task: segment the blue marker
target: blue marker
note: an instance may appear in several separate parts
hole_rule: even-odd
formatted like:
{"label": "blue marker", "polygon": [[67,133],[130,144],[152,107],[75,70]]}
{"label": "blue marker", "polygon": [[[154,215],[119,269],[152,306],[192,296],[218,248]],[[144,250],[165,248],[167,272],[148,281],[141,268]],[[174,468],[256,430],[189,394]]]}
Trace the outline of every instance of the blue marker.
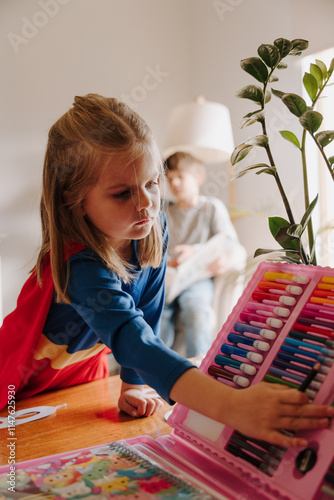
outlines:
{"label": "blue marker", "polygon": [[274,340],[277,336],[276,332],[273,331],[268,329],[255,326],[243,323],[235,323],[233,327],[235,331],[239,333],[243,333],[247,332],[250,333],[257,334],[267,339]]}
{"label": "blue marker", "polygon": [[273,374],[276,375],[281,378],[283,377],[291,379],[297,381],[301,383],[304,381],[305,377],[298,376],[298,375],[287,372],[284,370],[279,369],[274,367],[269,367],[268,371]]}
{"label": "blue marker", "polygon": [[285,342],[291,345],[299,347],[303,347],[315,350],[320,352],[321,353],[330,357],[334,357],[334,350],[331,350],[319,345],[312,344],[302,341],[294,339],[295,338],[286,337]]}
{"label": "blue marker", "polygon": [[254,375],[256,372],[256,368],[253,366],[247,363],[242,363],[242,362],[229,357],[218,354],[215,358],[215,363],[220,365],[223,366],[229,366],[244,372],[245,373],[250,375]]}
{"label": "blue marker", "polygon": [[262,363],[263,359],[262,355],[253,351],[249,351],[245,349],[243,349],[227,344],[222,344],[221,349],[222,353],[230,355],[234,355],[247,358],[248,359],[256,363]]}
{"label": "blue marker", "polygon": [[302,367],[288,362],[282,361],[278,359],[274,359],[273,361],[273,365],[285,370],[291,370],[308,375],[310,371],[310,368]]}
{"label": "blue marker", "polygon": [[292,347],[282,344],[281,346],[281,350],[287,352],[294,354],[297,354],[315,359],[318,361],[329,364],[333,364],[333,359],[319,355],[319,354],[315,353],[305,350],[297,348]]}
{"label": "blue marker", "polygon": [[227,339],[230,343],[235,344],[239,344],[239,343],[252,346],[261,351],[267,351],[270,349],[270,345],[266,342],[261,341],[250,338],[245,336],[232,333],[228,334]]}
{"label": "blue marker", "polygon": [[301,359],[300,357],[296,356],[293,354],[287,354],[280,352],[277,353],[277,358],[279,358],[289,362],[291,361],[298,362],[305,365],[312,367],[316,364],[316,362],[311,360],[305,359]]}

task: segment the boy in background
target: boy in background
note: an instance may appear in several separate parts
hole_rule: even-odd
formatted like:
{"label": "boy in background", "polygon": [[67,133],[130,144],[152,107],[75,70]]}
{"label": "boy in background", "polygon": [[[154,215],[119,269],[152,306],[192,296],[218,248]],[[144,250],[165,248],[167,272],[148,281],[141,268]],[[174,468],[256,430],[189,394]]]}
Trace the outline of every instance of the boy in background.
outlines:
{"label": "boy in background", "polygon": [[[166,175],[171,193],[175,197],[175,202],[171,202],[165,207],[170,235],[168,255],[168,266],[175,268],[191,257],[201,245],[205,244],[210,238],[219,233],[225,233],[225,244],[221,254],[207,269],[212,277],[223,275],[229,267],[228,261],[235,248],[240,246],[236,232],[232,224],[227,210],[222,201],[214,197],[200,195],[200,187],[204,181],[205,173],[204,165],[190,154],[178,151],[166,160]],[[212,331],[215,319],[212,305],[214,293],[214,285],[211,277],[196,282],[183,291],[169,304],[165,304],[161,321],[161,338],[170,348],[174,344],[176,329],[184,332],[186,345],[186,357],[194,357],[200,355],[204,355],[212,344]]]}

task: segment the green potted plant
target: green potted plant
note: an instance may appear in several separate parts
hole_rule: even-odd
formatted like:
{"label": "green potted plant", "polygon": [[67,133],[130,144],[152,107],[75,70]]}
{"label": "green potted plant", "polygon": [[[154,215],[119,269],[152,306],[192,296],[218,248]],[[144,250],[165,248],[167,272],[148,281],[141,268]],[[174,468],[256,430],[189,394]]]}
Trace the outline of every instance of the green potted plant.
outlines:
{"label": "green potted plant", "polygon": [[[237,92],[237,97],[250,100],[257,105],[257,109],[245,115],[241,123],[242,128],[255,124],[261,127],[261,134],[249,139],[235,148],[231,156],[231,162],[233,166],[245,158],[254,147],[264,148],[268,159],[268,163],[257,163],[246,167],[236,173],[234,177],[238,178],[254,170],[259,174],[266,174],[272,176],[275,181],[286,211],[287,218],[277,217],[269,217],[269,226],[271,233],[279,245],[280,249],[257,249],[254,256],[275,252],[283,252],[284,261],[291,262],[317,265],[312,220],[312,212],[317,202],[318,194],[310,203],[307,172],[306,137],[309,133],[320,152],[324,162],[334,181],[334,156],[326,157],[325,148],[334,138],[334,130],[319,130],[324,117],[314,108],[328,85],[334,69],[334,58],[328,68],[324,62],[317,60],[310,65],[310,71],[305,73],[303,77],[303,84],[309,97],[309,104],[300,95],[280,91],[276,88],[277,76],[278,71],[288,68],[285,59],[289,56],[299,56],[308,46],[308,41],[301,39],[289,40],[282,38],[274,40],[273,44],[263,44],[258,47],[258,56],[241,60],[241,68],[260,83],[247,85]],[[286,130],[279,131],[282,137],[300,150],[303,176],[305,208],[305,212],[300,222],[296,222],[288,199],[280,178],[278,168],[274,160],[267,132],[266,115],[266,106],[273,96],[281,100],[282,104],[298,119],[301,126],[301,136],[300,140],[293,132]]]}

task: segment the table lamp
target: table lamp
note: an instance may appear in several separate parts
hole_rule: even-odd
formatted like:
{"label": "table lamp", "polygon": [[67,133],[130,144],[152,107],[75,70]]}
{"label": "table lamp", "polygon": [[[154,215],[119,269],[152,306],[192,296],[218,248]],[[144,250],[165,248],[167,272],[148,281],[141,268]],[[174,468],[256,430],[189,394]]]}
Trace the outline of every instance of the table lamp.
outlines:
{"label": "table lamp", "polygon": [[182,104],[172,109],[167,123],[166,144],[163,153],[164,159],[176,152],[187,152],[200,160],[206,164],[220,163],[229,160],[231,154],[234,148],[232,129],[229,110],[225,105],[215,102],[206,101],[204,97],[200,96],[191,102]]}

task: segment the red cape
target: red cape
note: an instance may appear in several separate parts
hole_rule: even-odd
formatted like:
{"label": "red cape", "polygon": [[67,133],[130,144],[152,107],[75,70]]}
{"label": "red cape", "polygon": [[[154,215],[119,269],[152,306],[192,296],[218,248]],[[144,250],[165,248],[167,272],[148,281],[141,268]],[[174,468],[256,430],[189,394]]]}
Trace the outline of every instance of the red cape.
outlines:
{"label": "red cape", "polygon": [[[51,273],[49,254],[43,261],[42,286],[37,283],[36,273],[33,272],[23,287],[18,298],[16,309],[6,317],[0,330],[0,410],[8,404],[8,393],[12,398],[13,391],[23,397],[28,397],[44,390],[69,386],[108,376],[107,360],[105,354],[110,351],[107,347],[92,359],[81,361],[57,371],[50,367],[50,361],[46,358],[38,361],[34,359],[34,352],[40,339],[54,293],[54,285]],[[67,258],[85,248],[82,244],[72,244],[65,254]]]}

